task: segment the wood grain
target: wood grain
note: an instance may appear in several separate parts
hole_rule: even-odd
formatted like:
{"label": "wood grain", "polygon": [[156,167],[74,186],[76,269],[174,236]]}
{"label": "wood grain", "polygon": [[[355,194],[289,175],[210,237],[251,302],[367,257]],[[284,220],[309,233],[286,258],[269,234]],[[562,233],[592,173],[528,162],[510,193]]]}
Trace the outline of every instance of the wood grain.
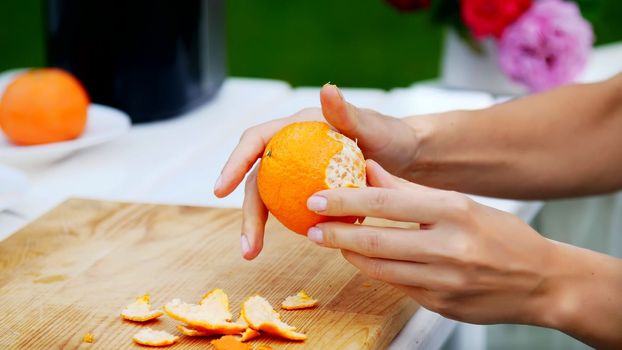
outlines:
{"label": "wood grain", "polygon": [[[123,349],[140,348],[130,340],[142,326],[120,320],[119,311],[136,296],[149,292],[156,308],[174,298],[195,302],[206,291],[219,287],[228,293],[235,316],[244,297],[258,292],[277,307],[286,296],[303,288],[321,301],[320,307],[312,310],[296,311],[279,310],[284,320],[310,336],[303,344],[262,337],[251,344],[270,344],[276,349],[372,349],[385,347],[417,309],[416,303],[388,285],[363,276],[343,259],[338,251],[319,248],[301,236],[293,234],[274,221],[268,223],[264,251],[256,260],[249,262],[242,259],[239,252],[239,232],[241,225],[240,210],[107,202],[79,199],[71,199],[0,243],[0,349]],[[209,338],[183,338],[170,349],[210,349]],[[174,320],[163,317],[148,326],[177,334]],[[96,336],[93,344],[82,343],[82,336],[89,332]]]}

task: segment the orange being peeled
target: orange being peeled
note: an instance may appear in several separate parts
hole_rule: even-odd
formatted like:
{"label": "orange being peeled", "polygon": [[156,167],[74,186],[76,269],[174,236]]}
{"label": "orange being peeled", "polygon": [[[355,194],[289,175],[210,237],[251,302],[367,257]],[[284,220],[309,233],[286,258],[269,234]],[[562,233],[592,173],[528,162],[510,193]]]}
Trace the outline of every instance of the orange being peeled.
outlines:
{"label": "orange being peeled", "polygon": [[318,191],[341,187],[366,187],[365,163],[363,155],[355,142],[345,136],[334,131],[324,122],[299,122],[288,125],[275,134],[267,145],[262,157],[257,179],[260,196],[270,212],[286,227],[305,236],[309,228],[321,222],[335,220],[352,223],[357,218],[349,217],[329,218],[308,210],[306,204],[308,198]]}
{"label": "orange being peeled", "polygon": [[85,90],[78,80],[70,74],[60,69],[48,68],[29,71],[20,75],[8,85],[0,102],[0,126],[10,141],[18,145],[30,145],[43,144],[74,139],[81,135],[85,127],[89,102],[89,98]]}

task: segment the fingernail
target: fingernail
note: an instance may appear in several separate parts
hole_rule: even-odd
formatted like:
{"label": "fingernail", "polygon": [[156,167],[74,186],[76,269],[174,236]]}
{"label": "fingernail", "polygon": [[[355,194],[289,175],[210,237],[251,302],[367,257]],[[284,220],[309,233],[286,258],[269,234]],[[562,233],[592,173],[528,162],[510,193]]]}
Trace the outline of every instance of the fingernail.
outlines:
{"label": "fingernail", "polygon": [[222,182],[222,175],[219,175],[219,176],[216,181],[214,187],[214,189],[218,190],[221,186]]}
{"label": "fingernail", "polygon": [[327,83],[323,85],[326,86],[330,86],[334,87],[337,91],[339,96],[343,101],[344,99],[344,98],[341,91],[336,84],[332,84],[331,82],[327,82]]}
{"label": "fingernail", "polygon": [[319,244],[323,243],[323,234],[322,230],[316,227],[311,227],[308,231],[307,236],[310,240],[314,242]]}
{"label": "fingernail", "polygon": [[344,100],[344,97],[340,89],[335,85],[333,85],[337,91],[339,96],[341,100]]}
{"label": "fingernail", "polygon": [[243,255],[245,255],[249,253],[250,251],[250,244],[245,234],[242,234],[241,239],[241,247]]}
{"label": "fingernail", "polygon": [[317,196],[311,196],[307,201],[307,206],[309,210],[316,211],[322,211],[326,210],[327,206],[327,200],[325,197]]}

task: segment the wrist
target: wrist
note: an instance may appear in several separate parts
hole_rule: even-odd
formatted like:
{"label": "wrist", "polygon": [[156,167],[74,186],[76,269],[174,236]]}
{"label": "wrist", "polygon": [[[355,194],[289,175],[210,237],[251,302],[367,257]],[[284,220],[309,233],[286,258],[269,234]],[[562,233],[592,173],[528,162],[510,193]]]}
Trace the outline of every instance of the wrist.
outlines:
{"label": "wrist", "polygon": [[410,179],[417,179],[424,178],[437,170],[443,166],[442,154],[449,151],[447,143],[451,143],[451,133],[454,126],[462,120],[469,118],[468,114],[473,111],[457,110],[455,111],[408,117],[403,119],[410,127],[413,131],[414,143],[416,147],[416,151],[408,169]]}
{"label": "wrist", "polygon": [[622,334],[618,331],[622,325],[622,306],[619,299],[622,294],[622,260],[596,252],[554,241],[548,241],[552,243],[551,265],[545,270],[544,297],[536,317],[537,322],[532,324],[559,330],[597,348],[618,344],[622,343]]}
{"label": "wrist", "polygon": [[568,331],[570,326],[575,322],[581,311],[581,291],[582,285],[581,281],[582,269],[578,265],[584,262],[574,247],[555,241],[549,240],[551,245],[550,262],[546,269],[543,269],[544,274],[541,292],[542,297],[535,311],[533,324],[563,331]]}
{"label": "wrist", "polygon": [[408,171],[412,173],[422,164],[422,160],[425,156],[425,146],[429,144],[434,137],[436,127],[431,115],[426,116],[417,116],[405,118],[402,120],[409,126],[412,131],[413,143],[415,150],[412,158],[409,163]]}

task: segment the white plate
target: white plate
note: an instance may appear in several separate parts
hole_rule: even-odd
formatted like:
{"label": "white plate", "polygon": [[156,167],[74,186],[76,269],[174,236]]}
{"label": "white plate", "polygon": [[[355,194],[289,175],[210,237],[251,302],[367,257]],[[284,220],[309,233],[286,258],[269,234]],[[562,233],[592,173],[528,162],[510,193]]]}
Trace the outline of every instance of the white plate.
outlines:
{"label": "white plate", "polygon": [[[84,133],[78,138],[74,140],[33,146],[17,146],[10,143],[0,131],[0,163],[25,167],[29,167],[48,164],[68,156],[76,151],[112,140],[128,132],[131,124],[129,116],[123,112],[113,108],[101,105],[91,104],[88,111],[88,118]],[[0,74],[0,97],[10,81],[23,70],[13,70]]]}
{"label": "white plate", "polygon": [[126,114],[116,109],[101,105],[91,104],[88,111],[88,118],[86,127],[84,133],[78,138],[74,140],[33,146],[17,146],[12,144],[6,139],[4,135],[0,135],[0,163],[22,166],[31,166],[48,164],[58,160],[67,156],[78,150],[103,143],[116,138],[126,133],[130,127],[130,119]]}
{"label": "white plate", "polygon": [[0,211],[1,211],[9,207],[15,203],[25,194],[28,186],[28,182],[25,175],[18,171],[0,164]]}

